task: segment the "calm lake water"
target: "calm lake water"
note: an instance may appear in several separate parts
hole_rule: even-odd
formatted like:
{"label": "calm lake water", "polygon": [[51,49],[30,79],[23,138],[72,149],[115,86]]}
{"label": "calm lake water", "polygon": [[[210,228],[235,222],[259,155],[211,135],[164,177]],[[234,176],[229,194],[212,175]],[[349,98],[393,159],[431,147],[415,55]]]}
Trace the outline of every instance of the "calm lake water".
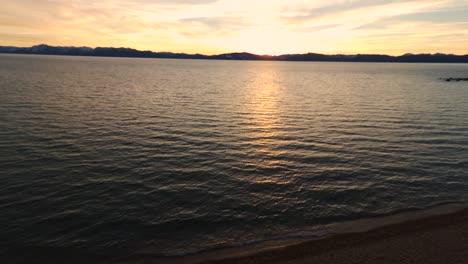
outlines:
{"label": "calm lake water", "polygon": [[26,247],[73,248],[88,252],[119,252],[123,254],[144,250],[163,255],[173,255],[279,237],[292,233],[312,229],[319,225],[420,208],[427,208],[439,203],[468,201],[468,82],[443,82],[440,77],[468,77],[468,64],[442,64],[338,63],[179,60],[0,55],[0,243],[2,251]]}

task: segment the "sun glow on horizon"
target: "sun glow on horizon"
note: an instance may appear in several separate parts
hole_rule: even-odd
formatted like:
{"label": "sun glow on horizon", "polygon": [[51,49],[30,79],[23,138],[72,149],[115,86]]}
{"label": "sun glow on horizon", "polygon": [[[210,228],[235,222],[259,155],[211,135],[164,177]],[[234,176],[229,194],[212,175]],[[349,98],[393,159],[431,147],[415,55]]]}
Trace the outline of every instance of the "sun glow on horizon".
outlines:
{"label": "sun glow on horizon", "polygon": [[429,53],[440,52],[462,54],[468,53],[468,0],[413,0],[405,1],[333,0],[329,1],[283,0],[251,0],[247,3],[233,0],[123,0],[90,3],[84,0],[41,0],[33,2],[26,0],[4,2],[0,8],[0,27],[1,45],[29,46],[41,43],[65,46],[100,46],[129,47],[143,50],[214,54],[229,52],[246,52],[275,55],[293,53],[319,52],[328,54],[345,53],[384,53],[394,55],[406,53]]}

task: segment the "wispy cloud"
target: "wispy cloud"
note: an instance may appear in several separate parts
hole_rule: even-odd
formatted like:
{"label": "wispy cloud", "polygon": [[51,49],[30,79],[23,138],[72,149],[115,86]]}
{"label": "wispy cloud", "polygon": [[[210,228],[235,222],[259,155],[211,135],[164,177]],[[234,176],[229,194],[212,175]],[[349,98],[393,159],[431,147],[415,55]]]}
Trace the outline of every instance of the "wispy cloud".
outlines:
{"label": "wispy cloud", "polygon": [[333,53],[340,52],[370,52],[397,53],[409,49],[413,50],[468,53],[468,47],[459,40],[467,40],[468,16],[468,0],[462,0],[272,0],[268,1],[260,0],[239,1],[235,0],[126,0],[104,1],[70,0],[17,0],[4,2],[0,7],[0,45],[30,45],[44,42],[55,45],[128,46],[142,49],[213,53],[228,51],[247,51],[260,53],[317,52]]}
{"label": "wispy cloud", "polygon": [[359,0],[361,1],[343,1],[342,3],[338,4],[334,2],[329,2],[322,5],[309,7],[309,5],[293,8],[288,7],[283,10],[287,12],[293,13],[293,15],[287,16],[284,18],[287,20],[298,23],[305,22],[322,17],[338,14],[351,11],[355,11],[359,9],[366,9],[375,7],[384,6],[394,3],[406,3],[409,1],[397,0],[383,0],[365,1]]}
{"label": "wispy cloud", "polygon": [[244,24],[243,19],[238,17],[196,17],[194,18],[184,18],[179,20],[180,22],[184,24],[197,25],[202,25],[208,28],[213,29],[219,29],[227,27],[233,27],[238,28],[243,26]]}
{"label": "wispy cloud", "polygon": [[460,23],[468,24],[467,13],[468,15],[468,7],[464,8],[465,9],[434,11],[426,12],[421,12],[396,16],[391,17],[387,17],[359,27],[357,29],[365,30],[372,29],[385,29],[399,23],[406,23],[410,22],[415,23],[443,24],[449,24],[456,25]]}

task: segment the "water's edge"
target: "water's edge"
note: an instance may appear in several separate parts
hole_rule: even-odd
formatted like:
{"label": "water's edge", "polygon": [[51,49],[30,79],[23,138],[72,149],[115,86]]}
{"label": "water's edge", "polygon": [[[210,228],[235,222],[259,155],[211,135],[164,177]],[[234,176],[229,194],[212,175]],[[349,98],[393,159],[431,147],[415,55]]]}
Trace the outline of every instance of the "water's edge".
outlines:
{"label": "water's edge", "polygon": [[[400,224],[411,221],[420,220],[438,216],[448,215],[468,209],[468,202],[457,202],[436,203],[427,208],[411,208],[383,215],[378,215],[360,219],[324,225],[298,232],[284,234],[272,237],[266,240],[261,240],[253,241],[215,248],[201,250],[197,252],[187,252],[182,254],[162,257],[154,255],[153,260],[169,264],[181,264],[196,263],[249,256],[257,254],[304,243],[315,240],[325,239],[334,236],[353,233],[362,233],[374,230],[380,228]],[[144,250],[123,260],[124,264],[131,259],[146,258],[153,256],[148,250]]]}

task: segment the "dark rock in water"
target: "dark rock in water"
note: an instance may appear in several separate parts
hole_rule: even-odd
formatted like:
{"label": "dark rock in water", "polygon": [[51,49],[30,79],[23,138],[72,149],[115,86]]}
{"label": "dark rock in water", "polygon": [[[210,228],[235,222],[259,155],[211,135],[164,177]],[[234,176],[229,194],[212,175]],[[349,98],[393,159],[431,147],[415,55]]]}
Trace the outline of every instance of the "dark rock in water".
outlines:
{"label": "dark rock in water", "polygon": [[457,82],[462,81],[468,81],[468,78],[440,78],[443,80],[447,82],[451,82],[453,81]]}

